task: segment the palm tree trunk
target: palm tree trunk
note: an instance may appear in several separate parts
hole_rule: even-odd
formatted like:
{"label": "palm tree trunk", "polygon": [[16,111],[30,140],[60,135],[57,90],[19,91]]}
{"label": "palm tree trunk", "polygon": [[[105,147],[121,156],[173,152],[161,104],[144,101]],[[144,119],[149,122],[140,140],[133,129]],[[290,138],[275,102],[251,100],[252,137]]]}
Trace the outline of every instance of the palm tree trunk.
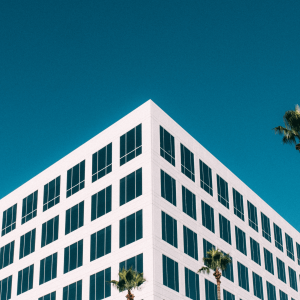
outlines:
{"label": "palm tree trunk", "polygon": [[128,290],[128,294],[126,296],[127,300],[134,300],[134,296],[135,297],[131,292],[131,290]]}
{"label": "palm tree trunk", "polygon": [[221,274],[220,272],[217,268],[216,270],[213,274],[216,279],[217,283],[217,299],[220,300],[221,300],[221,295],[220,288],[221,280],[220,282]]}

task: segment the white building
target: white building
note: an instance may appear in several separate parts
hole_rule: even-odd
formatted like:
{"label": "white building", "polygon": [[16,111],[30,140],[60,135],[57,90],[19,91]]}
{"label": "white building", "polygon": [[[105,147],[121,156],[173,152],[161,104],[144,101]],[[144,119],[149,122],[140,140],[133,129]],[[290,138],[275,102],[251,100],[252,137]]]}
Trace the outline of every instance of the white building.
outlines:
{"label": "white building", "polygon": [[120,293],[105,281],[118,278],[119,267],[132,267],[143,272],[147,281],[139,291],[133,291],[137,300],[158,299],[172,300],[179,299],[212,300],[216,291],[215,280],[212,274],[196,274],[208,249],[214,246],[231,255],[233,263],[221,278],[222,299],[229,300],[267,299],[272,300],[300,299],[298,291],[300,268],[300,234],[268,205],[156,105],[150,100],[2,199],[0,208],[1,228],[0,249],[0,299],[72,300],[125,299],[126,292]]}

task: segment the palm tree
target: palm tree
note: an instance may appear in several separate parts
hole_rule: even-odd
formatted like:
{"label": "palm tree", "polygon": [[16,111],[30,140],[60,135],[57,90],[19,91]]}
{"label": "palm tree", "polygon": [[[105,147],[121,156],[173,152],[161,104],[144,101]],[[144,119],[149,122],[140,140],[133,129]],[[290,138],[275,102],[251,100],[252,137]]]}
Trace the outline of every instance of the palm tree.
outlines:
{"label": "palm tree", "polygon": [[119,271],[119,281],[113,280],[109,281],[109,283],[111,283],[120,291],[118,292],[122,292],[126,290],[129,292],[126,296],[127,300],[133,300],[135,296],[131,293],[131,290],[139,287],[146,281],[144,277],[143,278],[143,273],[139,273],[134,270],[131,268],[127,270],[123,268],[123,269]]}
{"label": "palm tree", "polygon": [[[283,134],[283,143],[288,144],[295,144],[296,146],[296,150],[300,150],[300,109],[299,105],[296,105],[295,110],[292,110],[286,111],[283,117],[284,123],[285,123],[285,127],[279,126],[274,128],[275,132],[279,134]],[[296,139],[298,139],[298,145],[296,140]]]}
{"label": "palm tree", "polygon": [[214,271],[213,275],[216,279],[217,283],[217,300],[221,300],[220,288],[221,280],[220,282],[221,274],[220,270],[225,271],[227,267],[231,262],[231,258],[230,258],[229,254],[224,254],[221,250],[217,249],[211,249],[211,250],[207,252],[207,257],[202,258],[206,266],[204,266],[198,270],[199,273],[203,272],[209,274],[211,269],[212,270]]}

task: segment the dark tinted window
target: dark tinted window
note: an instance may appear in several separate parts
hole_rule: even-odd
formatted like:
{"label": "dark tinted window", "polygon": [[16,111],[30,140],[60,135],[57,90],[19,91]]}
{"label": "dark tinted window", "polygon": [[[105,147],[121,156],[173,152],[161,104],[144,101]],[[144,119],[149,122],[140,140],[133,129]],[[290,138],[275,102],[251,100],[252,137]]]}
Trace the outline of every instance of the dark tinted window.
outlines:
{"label": "dark tinted window", "polygon": [[220,234],[220,238],[222,239],[231,245],[231,232],[230,221],[228,220],[220,214],[219,215],[219,220]]}
{"label": "dark tinted window", "polygon": [[162,219],[162,239],[171,245],[177,248],[177,221],[170,216],[164,212],[162,210],[162,215],[161,213]]}
{"label": "dark tinted window", "polygon": [[37,216],[37,205],[38,191],[36,191],[23,199],[22,204],[22,215],[21,224],[23,224],[28,221]]}
{"label": "dark tinted window", "polygon": [[108,186],[108,187],[95,194],[91,197],[91,221],[92,221],[102,216],[111,211],[112,207],[112,186]]}
{"label": "dark tinted window", "polygon": [[16,228],[16,220],[17,208],[17,204],[14,205],[3,212],[2,225],[2,233],[1,235],[3,236]]}
{"label": "dark tinted window", "polygon": [[44,296],[39,298],[38,300],[56,300],[56,293],[55,291],[53,292],[48,294]]}
{"label": "dark tinted window", "polygon": [[60,176],[57,177],[57,178],[44,185],[44,190],[43,207],[43,211],[45,211],[50,208],[59,203],[60,201]]}
{"label": "dark tinted window", "polygon": [[111,226],[109,226],[91,235],[90,257],[90,261],[92,261],[103,256],[108,254],[111,253]]}
{"label": "dark tinted window", "polygon": [[77,268],[82,266],[83,258],[83,240],[81,240],[69,246],[64,249],[64,274]]}
{"label": "dark tinted window", "polygon": [[197,234],[185,226],[183,226],[184,240],[184,253],[185,253],[195,259],[198,260],[198,249]]}
{"label": "dark tinted window", "polygon": [[267,286],[267,290],[268,300],[276,300],[276,291],[275,286],[270,283],[268,281],[266,282]]}
{"label": "dark tinted window", "polygon": [[257,213],[257,209],[251,202],[247,201],[248,210],[248,214],[249,226],[251,227],[258,232],[258,226]]}
{"label": "dark tinted window", "polygon": [[104,299],[111,296],[111,285],[109,282],[111,279],[111,269],[110,267],[90,276],[90,300],[97,300]]}
{"label": "dark tinted window", "polygon": [[237,191],[233,188],[233,196],[234,210],[234,214],[244,221],[244,211],[243,200],[243,196]]}
{"label": "dark tinted window", "polygon": [[238,271],[238,278],[239,286],[244,289],[248,291],[249,291],[249,281],[248,272],[248,268],[246,267],[242,264],[238,262],[237,261]]}
{"label": "dark tinted window", "polygon": [[297,291],[298,291],[297,282],[297,278],[296,273],[292,268],[288,267],[289,277],[290,287]]}
{"label": "dark tinted window", "polygon": [[10,277],[5,278],[0,281],[0,296],[1,300],[7,300],[11,299],[11,292],[12,280],[12,276],[8,276]]}
{"label": "dark tinted window", "polygon": [[173,178],[163,171],[161,169],[161,196],[171,203],[175,206],[176,206],[176,182]]}
{"label": "dark tinted window", "polygon": [[40,285],[51,280],[56,278],[57,276],[57,253],[55,253],[45,258],[40,261],[40,274],[39,283]]}
{"label": "dark tinted window", "polygon": [[13,241],[1,247],[0,250],[0,270],[13,263],[14,255],[14,246],[15,242]]}
{"label": "dark tinted window", "polygon": [[274,233],[275,245],[279,250],[283,251],[282,233],[282,232],[281,228],[274,223],[273,222],[274,228]]}
{"label": "dark tinted window", "polygon": [[196,220],[197,219],[196,214],[196,198],[194,194],[186,188],[183,185],[182,187],[182,200],[183,212],[190,216],[191,217]]}
{"label": "dark tinted window", "polygon": [[174,166],[175,166],[175,152],[174,137],[167,131],[162,127],[160,125],[160,155],[164,158],[170,163]]}
{"label": "dark tinted window", "polygon": [[235,300],[235,295],[232,294],[224,289],[223,290],[223,299],[226,300]]}
{"label": "dark tinted window", "polygon": [[76,165],[72,168],[67,171],[67,189],[66,196],[67,198],[84,188],[85,184],[85,160],[83,160],[83,161]]}
{"label": "dark tinted window", "polygon": [[202,212],[202,225],[214,233],[215,232],[214,225],[214,209],[207,204],[202,200],[201,202]]}
{"label": "dark tinted window", "polygon": [[286,233],[285,232],[286,244],[287,256],[293,260],[294,260],[294,254],[293,239]]}
{"label": "dark tinted window", "polygon": [[300,246],[297,242],[296,244],[297,256],[298,265],[300,265]]}
{"label": "dark tinted window", "polygon": [[178,271],[178,263],[175,261],[164,255],[162,255],[163,271],[163,285],[164,285],[178,292],[179,292],[179,288]]}
{"label": "dark tinted window", "polygon": [[199,278],[199,275],[196,273],[186,268],[185,269],[185,293],[186,297],[187,297],[194,300],[200,300]]}
{"label": "dark tinted window", "polygon": [[120,270],[123,270],[123,268],[127,270],[131,268],[133,270],[134,270],[139,273],[143,273],[143,253],[142,253],[138,255],[130,258],[122,262],[120,262],[119,267]]}
{"label": "dark tinted window", "polygon": [[189,178],[194,181],[195,181],[194,162],[194,154],[188,149],[183,145],[181,144],[181,172],[184,174]]}
{"label": "dark tinted window", "polygon": [[285,263],[278,258],[276,258],[277,264],[277,266],[278,278],[285,283],[286,283],[286,278],[285,267]]}
{"label": "dark tinted window", "polygon": [[209,242],[207,240],[203,239],[203,257],[207,257],[207,252],[213,249],[215,249],[215,246]]}
{"label": "dark tinted window", "polygon": [[288,300],[288,295],[283,292],[281,290],[279,291],[280,299],[281,300]]}
{"label": "dark tinted window", "polygon": [[222,204],[227,208],[229,208],[228,188],[228,183],[222,178],[218,175],[217,176],[218,197],[218,201]]}
{"label": "dark tinted window", "polygon": [[254,295],[260,299],[264,299],[263,296],[263,286],[262,277],[257,274],[253,272],[252,271],[253,281],[253,285]]}
{"label": "dark tinted window", "polygon": [[236,249],[240,251],[242,253],[246,255],[247,255],[246,242],[246,236],[245,232],[244,232],[236,226],[235,226],[236,244]]}
{"label": "dark tinted window", "polygon": [[22,236],[20,238],[20,248],[19,259],[20,259],[34,252],[35,250],[35,249],[36,229],[32,229],[34,230],[28,232]]}
{"label": "dark tinted window", "polygon": [[[231,281],[234,282],[233,266],[233,260],[231,256],[229,256],[231,260],[231,263],[227,265],[227,266],[226,270],[222,271],[222,276]],[[224,253],[222,250],[223,254],[225,254],[227,253]]]}
{"label": "dark tinted window", "polygon": [[212,176],[212,172],[210,167],[208,167],[205,163],[200,160],[199,159],[200,169],[200,185],[202,189],[203,189],[212,196],[213,196]]}
{"label": "dark tinted window", "polygon": [[217,299],[217,285],[206,279],[205,280],[205,294],[206,298],[204,299],[208,300]]}
{"label": "dark tinted window", "polygon": [[264,248],[264,255],[265,265],[265,269],[270,272],[270,273],[274,275],[273,257],[272,253],[268,251],[268,250]]}
{"label": "dark tinted window", "polygon": [[258,264],[261,265],[260,247],[259,243],[255,241],[255,240],[250,237],[250,241],[251,255],[251,259]]}
{"label": "dark tinted window", "polygon": [[94,182],[99,179],[103,177],[112,171],[112,143],[110,143],[110,144],[104,147],[97,152],[94,153],[92,157],[92,182]]}
{"label": "dark tinted window", "polygon": [[41,247],[43,247],[49,244],[58,239],[59,221],[59,216],[57,216],[42,224],[42,230]]}
{"label": "dark tinted window", "polygon": [[19,295],[33,288],[33,280],[34,270],[34,266],[32,263],[32,265],[18,272],[18,282],[17,291],[17,295]]}
{"label": "dark tinted window", "polygon": [[262,234],[264,238],[266,238],[270,243],[271,241],[271,234],[270,221],[268,217],[262,213],[261,214],[262,230]]}
{"label": "dark tinted window", "polygon": [[83,201],[78,204],[75,205],[71,208],[66,211],[65,231],[65,235],[69,234],[70,233],[83,226],[84,224],[84,201]]}
{"label": "dark tinted window", "polygon": [[68,286],[65,286],[63,289],[63,300],[83,300],[82,297],[82,280],[80,280]]}

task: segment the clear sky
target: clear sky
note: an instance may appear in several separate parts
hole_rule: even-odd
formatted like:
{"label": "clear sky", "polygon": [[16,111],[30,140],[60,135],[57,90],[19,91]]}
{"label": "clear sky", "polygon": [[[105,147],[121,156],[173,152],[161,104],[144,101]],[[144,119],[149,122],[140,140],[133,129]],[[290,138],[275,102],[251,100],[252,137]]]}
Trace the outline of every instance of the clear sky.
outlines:
{"label": "clear sky", "polygon": [[233,0],[156,0],[152,1],[130,0],[16,0],[0,2],[0,199],[60,159],[150,98],[290,223],[300,231],[300,218],[299,171],[300,153],[292,146],[282,145],[281,137],[274,134],[272,128],[283,124],[282,117],[285,111],[293,109],[300,99],[300,1],[280,0],[253,0],[249,1]]}

